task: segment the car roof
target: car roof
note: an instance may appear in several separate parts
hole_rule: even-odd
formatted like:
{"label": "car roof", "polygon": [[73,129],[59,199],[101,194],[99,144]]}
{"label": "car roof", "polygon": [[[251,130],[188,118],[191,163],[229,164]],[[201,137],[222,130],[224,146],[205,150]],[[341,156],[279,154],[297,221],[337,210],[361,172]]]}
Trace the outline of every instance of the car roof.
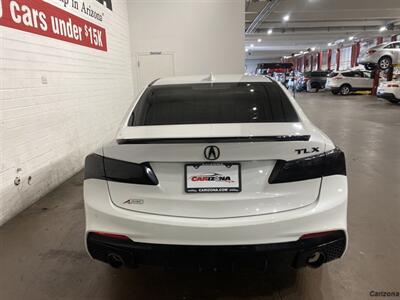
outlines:
{"label": "car roof", "polygon": [[182,76],[168,77],[159,79],[153,82],[152,85],[175,85],[180,84],[215,83],[225,83],[254,82],[272,82],[272,80],[265,76],[256,75],[238,74],[222,74],[224,75],[216,74],[217,75],[211,74],[206,75],[200,75]]}

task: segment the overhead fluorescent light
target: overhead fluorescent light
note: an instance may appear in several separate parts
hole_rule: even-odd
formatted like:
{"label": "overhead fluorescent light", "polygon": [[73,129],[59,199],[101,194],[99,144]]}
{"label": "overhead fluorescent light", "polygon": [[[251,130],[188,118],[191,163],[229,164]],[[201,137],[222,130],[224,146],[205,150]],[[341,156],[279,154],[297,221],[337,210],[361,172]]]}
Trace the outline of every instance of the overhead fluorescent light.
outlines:
{"label": "overhead fluorescent light", "polygon": [[290,18],[290,17],[289,13],[287,16],[286,14],[283,18],[283,21],[287,22]]}
{"label": "overhead fluorescent light", "polygon": [[261,37],[260,39],[259,37],[257,40],[258,43],[261,43],[262,41]]}
{"label": "overhead fluorescent light", "polygon": [[316,49],[317,48],[313,47],[312,46],[311,51],[315,51]]}
{"label": "overhead fluorescent light", "polygon": [[379,30],[381,32],[386,31],[387,30],[386,26],[382,26]]}
{"label": "overhead fluorescent light", "polygon": [[270,35],[274,32],[272,31],[274,30],[270,29],[267,31],[268,35]]}
{"label": "overhead fluorescent light", "polygon": [[254,44],[250,44],[250,48],[253,48],[254,46]]}
{"label": "overhead fluorescent light", "polygon": [[331,45],[332,47],[332,43],[330,41],[327,45],[330,47]]}
{"label": "overhead fluorescent light", "polygon": [[350,41],[352,41],[354,38],[354,36],[351,36],[347,39]]}

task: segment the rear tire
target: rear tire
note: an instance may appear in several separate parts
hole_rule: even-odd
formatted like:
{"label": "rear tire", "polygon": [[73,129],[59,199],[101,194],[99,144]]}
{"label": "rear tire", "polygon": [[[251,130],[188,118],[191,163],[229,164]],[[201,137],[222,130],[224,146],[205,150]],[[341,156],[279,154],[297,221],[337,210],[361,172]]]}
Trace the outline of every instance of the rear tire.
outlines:
{"label": "rear tire", "polygon": [[388,56],[384,56],[379,59],[378,64],[379,68],[384,71],[390,68],[392,64],[392,59]]}
{"label": "rear tire", "polygon": [[351,91],[351,86],[347,84],[345,84],[341,86],[340,89],[340,94],[344,96],[349,95]]}

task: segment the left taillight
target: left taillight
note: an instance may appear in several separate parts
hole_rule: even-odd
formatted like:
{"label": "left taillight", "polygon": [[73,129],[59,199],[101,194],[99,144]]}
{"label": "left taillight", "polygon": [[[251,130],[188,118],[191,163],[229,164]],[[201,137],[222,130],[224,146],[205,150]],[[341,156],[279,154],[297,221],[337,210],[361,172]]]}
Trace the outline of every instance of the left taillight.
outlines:
{"label": "left taillight", "polygon": [[97,154],[91,154],[86,157],[85,164],[85,172],[84,179],[99,179],[118,182],[148,185],[157,185],[158,181],[149,163],[140,163],[140,164],[118,160],[101,156]]}
{"label": "left taillight", "polygon": [[337,175],[346,175],[345,157],[343,152],[340,149],[336,148],[332,150],[321,154],[299,159],[288,161],[279,160],[277,161],[268,181],[271,184],[292,182],[324,177],[324,176]]}

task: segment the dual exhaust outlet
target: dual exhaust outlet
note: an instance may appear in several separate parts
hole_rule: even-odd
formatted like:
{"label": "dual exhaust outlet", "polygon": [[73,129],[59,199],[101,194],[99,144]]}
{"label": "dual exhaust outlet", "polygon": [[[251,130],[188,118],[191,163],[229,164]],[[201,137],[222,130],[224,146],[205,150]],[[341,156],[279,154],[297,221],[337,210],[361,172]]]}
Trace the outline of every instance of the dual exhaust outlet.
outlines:
{"label": "dual exhaust outlet", "polygon": [[[326,262],[326,256],[324,252],[320,251],[314,251],[306,260],[306,265],[313,268],[317,268],[321,266],[322,264]],[[124,266],[125,266],[125,262],[123,258],[119,254],[113,253],[109,253],[107,256],[107,260],[110,265],[114,268],[120,268]]]}

